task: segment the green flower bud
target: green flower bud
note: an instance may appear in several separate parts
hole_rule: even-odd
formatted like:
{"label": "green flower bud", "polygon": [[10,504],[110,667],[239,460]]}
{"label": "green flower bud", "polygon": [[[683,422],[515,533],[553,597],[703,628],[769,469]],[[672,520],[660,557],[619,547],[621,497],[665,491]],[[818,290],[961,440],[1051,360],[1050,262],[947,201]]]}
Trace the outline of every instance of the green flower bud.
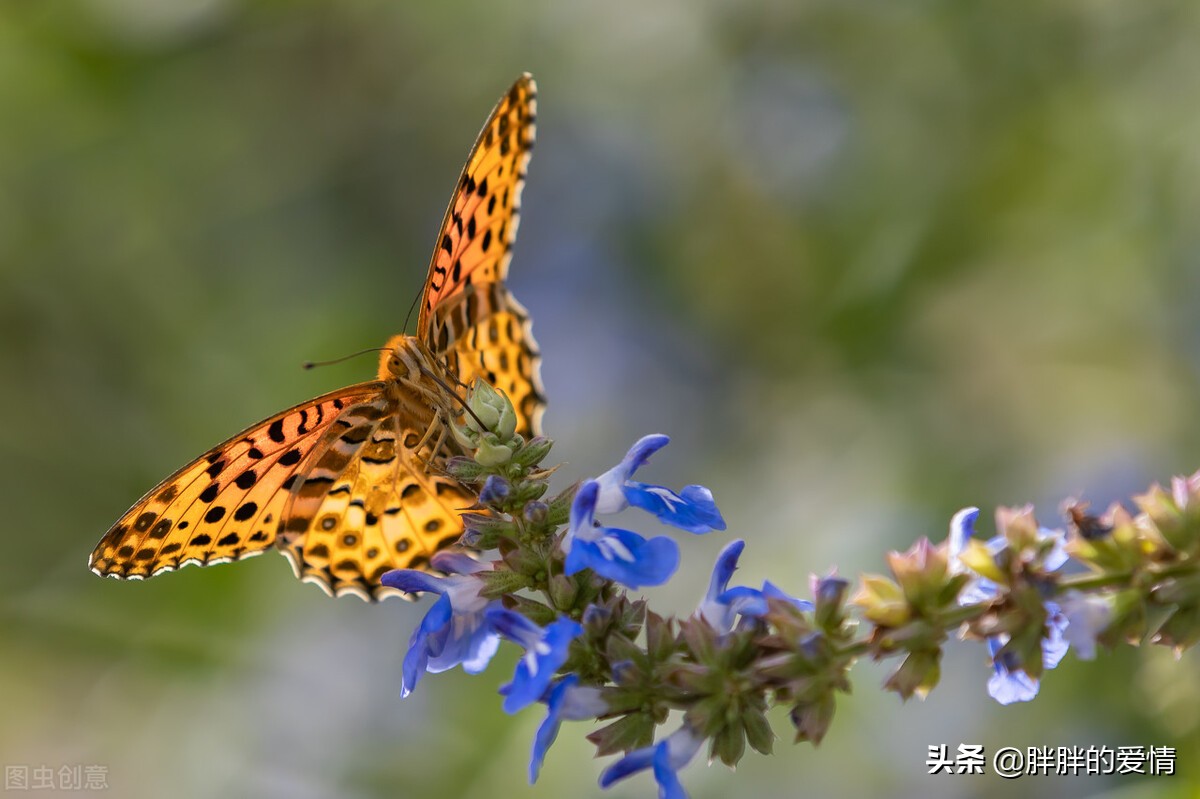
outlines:
{"label": "green flower bud", "polygon": [[[487,431],[495,434],[502,442],[509,442],[514,436],[517,420],[516,412],[506,394],[480,379],[476,379],[468,396],[468,405],[485,426]],[[469,421],[477,426],[475,419]]]}
{"label": "green flower bud", "polygon": [[484,467],[494,467],[507,463],[511,459],[513,450],[510,446],[498,442],[494,434],[487,433],[480,436],[475,453],[475,461]]}
{"label": "green flower bud", "polygon": [[852,603],[862,608],[864,617],[877,625],[889,627],[897,627],[907,622],[911,617],[911,613],[900,586],[886,577],[868,574],[862,576],[860,589],[852,599]]}

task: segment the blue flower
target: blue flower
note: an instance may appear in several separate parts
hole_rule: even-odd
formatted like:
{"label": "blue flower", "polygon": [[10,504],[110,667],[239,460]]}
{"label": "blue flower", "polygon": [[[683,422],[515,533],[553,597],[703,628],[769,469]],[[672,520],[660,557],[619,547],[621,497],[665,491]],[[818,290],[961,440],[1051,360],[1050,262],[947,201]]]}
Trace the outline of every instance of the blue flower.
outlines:
{"label": "blue flower", "polygon": [[579,686],[579,676],[572,674],[565,677],[552,687],[544,700],[548,707],[547,716],[537,730],[533,747],[529,773],[530,784],[536,782],[545,754],[556,738],[563,720],[584,720],[597,718],[608,710],[608,706],[601,698],[601,690],[593,686]]}
{"label": "blue flower", "polygon": [[1108,598],[1069,590],[1061,599],[1061,610],[1068,622],[1063,637],[1075,651],[1078,658],[1089,661],[1095,657],[1097,636],[1106,629],[1112,620],[1113,610],[1111,602]]}
{"label": "blue flower", "polygon": [[599,783],[603,789],[630,775],[652,767],[659,789],[659,799],[687,799],[687,795],[679,781],[677,772],[689,763],[705,739],[685,724],[678,730],[654,745],[635,750],[604,770],[601,775]]}
{"label": "blue flower", "polygon": [[[1032,700],[1038,693],[1040,682],[1018,668],[1013,656],[999,653],[1010,638],[1006,633],[988,638],[987,644],[993,661],[993,673],[988,682],[988,694],[1001,704]],[[1047,635],[1042,641],[1043,668],[1047,670],[1055,668],[1065,654],[1069,646],[1063,635],[1068,623],[1067,618],[1055,602],[1045,600]],[[979,514],[979,508],[967,507],[954,514],[950,525],[949,552],[953,571],[966,570],[958,559],[974,532],[974,524]],[[994,581],[977,576],[960,592],[959,603],[963,605],[985,602],[996,597],[999,590]],[[1068,561],[1063,532],[1041,528],[1038,536],[1043,540],[1053,539],[1053,548],[1044,556],[1043,564],[1047,570],[1056,571]],[[1008,545],[1003,536],[995,536],[985,544],[992,554],[998,554]]]}
{"label": "blue flower", "polygon": [[769,581],[764,581],[762,590],[741,586],[730,589],[722,594],[720,599],[739,615],[759,619],[769,611],[768,599],[775,599],[789,602],[801,610],[809,611],[813,609],[813,602],[791,596]]}
{"label": "blue flower", "polygon": [[[1008,639],[1007,634],[988,638],[989,653],[993,660],[993,674],[988,681],[988,693],[997,702],[1004,705],[1032,700],[1037,696],[1040,682],[1017,668],[1011,657],[998,652]],[[1068,622],[1054,602],[1046,602],[1047,616],[1047,636],[1042,640],[1043,668],[1048,670],[1056,667],[1070,646],[1062,635]]]}
{"label": "blue flower", "polygon": [[678,545],[668,537],[656,537],[648,540],[633,531],[596,526],[594,518],[600,487],[598,481],[590,480],[581,485],[574,498],[570,514],[570,525],[562,545],[567,554],[564,571],[569,576],[589,567],[598,574],[632,588],[648,585],[658,585],[667,581],[677,568],[679,561]]}
{"label": "blue flower", "polygon": [[665,487],[630,480],[633,473],[645,463],[652,454],[669,443],[669,436],[659,434],[643,437],[631,448],[621,462],[598,478],[599,491],[595,512],[603,514],[618,512],[631,505],[652,513],[661,521],[692,533],[705,533],[711,530],[724,530],[726,526],[709,490],[703,486],[689,485],[678,494]]}
{"label": "blue flower", "polygon": [[721,600],[722,595],[727,591],[729,582],[737,566],[745,545],[744,540],[738,539],[726,545],[719,554],[715,563],[707,592],[697,607],[695,615],[703,619],[718,632],[728,632],[732,630],[735,620],[736,612],[729,603]]}
{"label": "blue flower", "polygon": [[517,665],[513,679],[502,691],[506,695],[502,706],[506,712],[513,713],[541,699],[549,687],[557,670],[566,662],[570,642],[583,632],[583,627],[572,619],[560,618],[545,628],[540,627],[521,614],[493,604],[486,612],[486,621],[490,628],[525,648],[526,653]]}
{"label": "blue flower", "polygon": [[474,574],[491,568],[491,564],[477,561],[462,553],[440,552],[433,557],[431,565],[451,576],[439,577],[421,571],[402,569],[388,572],[381,577],[382,584],[412,593],[429,592],[441,594],[412,635],[402,669],[402,695],[407,696],[411,693],[423,673],[445,671],[461,663],[467,673],[479,673],[485,668],[498,648],[499,638],[485,621],[485,612],[490,603],[479,594],[485,583]]}
{"label": "blue flower", "polygon": [[715,563],[709,586],[695,613],[721,634],[733,631],[737,615],[759,618],[768,611],[768,598],[781,599],[792,603],[803,610],[810,610],[814,607],[811,602],[791,597],[769,581],[765,582],[762,590],[745,587],[728,588],[728,584],[736,568],[740,556],[744,549],[744,541],[739,539],[732,542],[722,549]]}

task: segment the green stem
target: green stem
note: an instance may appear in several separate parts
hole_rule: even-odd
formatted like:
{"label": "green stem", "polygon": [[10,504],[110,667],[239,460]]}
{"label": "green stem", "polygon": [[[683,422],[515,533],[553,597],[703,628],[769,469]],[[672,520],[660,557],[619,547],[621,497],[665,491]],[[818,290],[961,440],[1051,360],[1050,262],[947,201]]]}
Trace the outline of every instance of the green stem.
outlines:
{"label": "green stem", "polygon": [[962,606],[942,612],[938,617],[942,627],[947,630],[955,629],[964,622],[970,621],[982,615],[987,610],[991,603],[982,603]]}

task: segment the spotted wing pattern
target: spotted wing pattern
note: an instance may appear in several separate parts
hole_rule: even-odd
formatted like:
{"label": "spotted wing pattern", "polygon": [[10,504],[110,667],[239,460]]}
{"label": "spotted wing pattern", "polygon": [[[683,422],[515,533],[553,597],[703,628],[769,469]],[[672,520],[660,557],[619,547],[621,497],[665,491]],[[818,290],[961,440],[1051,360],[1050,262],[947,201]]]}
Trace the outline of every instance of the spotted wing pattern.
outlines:
{"label": "spotted wing pattern", "polygon": [[[463,532],[459,512],[474,503],[474,496],[440,470],[445,458],[459,451],[427,398],[442,391],[435,383],[383,379],[339,390],[273,416],[215,448],[166,479],[131,508],[98,543],[89,563],[97,574],[138,580],[191,563],[204,565],[241,559],[276,546],[287,556],[298,576],[335,595],[354,594],[371,601],[396,592],[379,584],[380,575],[393,568],[428,568],[433,553],[455,542]],[[519,220],[520,196],[535,134],[536,88],[531,75],[521,76],[496,106],[474,145],[447,209],[423,291],[416,336],[462,386],[481,376],[509,394],[520,415],[518,432],[537,435],[545,402],[538,372],[540,359],[527,314],[504,285]]]}
{"label": "spotted wing pattern", "polygon": [[356,385],[319,397],[271,417],[232,438],[171,475],[134,504],[103,537],[92,554],[89,565],[97,574],[139,580],[189,564],[206,565],[236,560],[260,553],[273,545],[279,520],[283,518],[289,492],[322,436],[348,408],[379,394],[383,384],[375,382]]}
{"label": "spotted wing pattern", "polygon": [[520,199],[534,142],[536,110],[536,84],[530,74],[523,74],[496,106],[477,139],[461,175],[443,221],[422,296],[422,305],[418,319],[417,336],[428,343],[431,317],[437,307],[475,283],[502,282],[506,277],[519,222]]}
{"label": "spotted wing pattern", "polygon": [[327,435],[328,444],[293,494],[278,544],[301,579],[316,584],[332,595],[354,594],[364,599],[377,599],[402,592],[380,585],[380,576],[394,568],[428,569],[433,553],[456,542],[463,532],[459,512],[475,503],[474,496],[455,481],[425,467],[426,461],[440,467],[451,447],[421,440],[432,421],[427,411],[404,403],[382,401],[350,409]]}
{"label": "spotted wing pattern", "polygon": [[468,385],[480,377],[507,394],[518,413],[517,431],[525,436],[539,435],[546,402],[540,375],[540,355],[527,312],[502,283],[475,283],[435,309],[430,330],[435,340],[432,352],[442,358],[449,372],[458,376],[461,383]]}

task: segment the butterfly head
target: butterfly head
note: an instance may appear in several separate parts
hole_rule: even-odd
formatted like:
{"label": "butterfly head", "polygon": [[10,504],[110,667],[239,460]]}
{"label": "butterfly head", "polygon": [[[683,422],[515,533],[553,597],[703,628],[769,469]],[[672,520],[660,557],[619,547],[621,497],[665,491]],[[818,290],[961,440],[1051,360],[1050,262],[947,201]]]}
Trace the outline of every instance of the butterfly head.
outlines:
{"label": "butterfly head", "polygon": [[379,380],[396,380],[407,383],[419,381],[423,372],[428,373],[431,360],[425,347],[415,337],[401,334],[391,337],[381,350],[378,376]]}

